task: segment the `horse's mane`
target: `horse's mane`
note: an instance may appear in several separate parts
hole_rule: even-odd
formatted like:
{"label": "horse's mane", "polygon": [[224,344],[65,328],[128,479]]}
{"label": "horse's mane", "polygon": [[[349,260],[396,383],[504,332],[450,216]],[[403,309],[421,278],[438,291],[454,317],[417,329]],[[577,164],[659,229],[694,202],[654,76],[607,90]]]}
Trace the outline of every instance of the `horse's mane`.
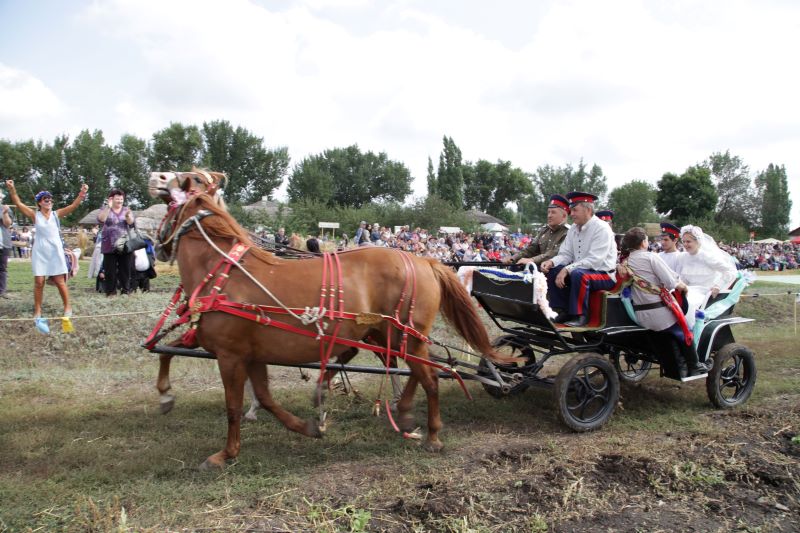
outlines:
{"label": "horse's mane", "polygon": [[198,209],[205,209],[217,216],[207,217],[202,220],[203,229],[209,234],[217,237],[234,239],[250,246],[249,252],[258,259],[270,264],[276,264],[280,262],[272,253],[262,249],[254,244],[249,235],[225,209],[217,205],[213,199],[206,193],[202,193],[189,199],[187,205],[192,202],[197,204]]}

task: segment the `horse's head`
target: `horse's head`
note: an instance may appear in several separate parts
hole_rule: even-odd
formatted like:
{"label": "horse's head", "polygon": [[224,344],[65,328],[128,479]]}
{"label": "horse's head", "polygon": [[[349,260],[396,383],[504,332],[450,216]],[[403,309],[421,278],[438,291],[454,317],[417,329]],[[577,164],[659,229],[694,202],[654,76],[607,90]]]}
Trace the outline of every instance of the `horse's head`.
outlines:
{"label": "horse's head", "polygon": [[204,227],[208,227],[208,234],[213,236],[247,243],[252,245],[249,235],[230,215],[216,197],[204,192],[190,189],[189,193],[183,203],[172,201],[169,206],[167,213],[160,223],[157,233],[157,242],[155,248],[157,258],[161,261],[168,261],[173,260],[177,252],[178,242],[182,242],[182,236],[196,229],[196,223],[205,219]]}
{"label": "horse's head", "polygon": [[224,207],[224,202],[222,198],[222,187],[227,178],[226,174],[219,172],[212,172],[195,168],[190,172],[152,172],[148,184],[148,192],[153,199],[158,198],[168,204],[173,203],[182,204],[190,197],[198,194],[205,193],[212,197],[220,205]]}

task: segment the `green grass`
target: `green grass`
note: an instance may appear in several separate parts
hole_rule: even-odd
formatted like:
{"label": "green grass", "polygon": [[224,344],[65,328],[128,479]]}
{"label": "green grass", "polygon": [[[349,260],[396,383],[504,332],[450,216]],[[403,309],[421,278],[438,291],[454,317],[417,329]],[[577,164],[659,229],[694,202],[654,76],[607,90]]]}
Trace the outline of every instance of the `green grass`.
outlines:
{"label": "green grass", "polygon": [[[395,437],[385,418],[375,419],[370,413],[381,378],[353,376],[361,397],[332,396],[327,407],[331,424],[324,440],[310,440],[284,430],[274,418],[262,411],[257,422],[243,425],[241,458],[223,471],[200,472],[195,466],[223,446],[226,425],[222,387],[213,361],[176,358],[171,377],[179,400],[172,414],[161,416],[154,387],[158,359],[139,347],[178,281],[174,274],[162,275],[152,285],[160,292],[108,299],[94,292],[94,281],[85,278],[85,268],[71,283],[76,316],[142,312],[146,314],[75,319],[75,334],[38,335],[30,322],[0,322],[3,347],[0,399],[0,531],[30,529],[75,531],[208,529],[280,529],[285,521],[322,531],[365,531],[390,526],[378,520],[394,500],[429,490],[421,504],[437,496],[435,483],[482,469],[464,457],[494,443],[530,439],[539,447],[526,458],[525,468],[548,469],[548,463],[578,450],[599,447],[617,450],[665,431],[712,435],[721,429],[708,423],[709,407],[702,384],[681,385],[652,376],[639,386],[623,388],[622,408],[600,433],[572,435],[557,420],[549,391],[531,389],[518,397],[501,400],[490,399],[475,382],[468,385],[475,401],[468,401],[454,382],[441,382],[441,402],[446,450],[441,456],[421,452],[416,443]],[[788,297],[743,299],[736,311],[759,321],[736,329],[737,341],[747,344],[756,354],[760,379],[751,406],[767,405],[777,396],[797,394],[800,360],[793,331],[793,300]],[[32,306],[32,282],[28,263],[10,263],[11,300],[0,300],[0,318],[30,317]],[[317,414],[309,402],[312,384],[301,381],[296,370],[285,370],[273,380],[276,398],[297,415],[310,418]],[[444,516],[428,522],[410,517],[409,529],[431,527],[452,531],[485,530],[492,520],[476,511],[460,517]],[[712,490],[721,482],[718,470],[685,460],[674,475],[694,490]],[[529,531],[547,531],[550,517],[540,509],[522,516]],[[46,287],[45,314],[58,315],[61,305],[55,288]],[[438,322],[433,335],[458,346],[444,323]],[[416,410],[417,422],[424,422],[425,402],[418,393]],[[490,502],[491,490],[476,485],[471,492]],[[758,282],[748,292],[772,290],[772,283]],[[371,356],[361,356],[361,364],[375,364]],[[330,478],[329,485],[308,484]]]}

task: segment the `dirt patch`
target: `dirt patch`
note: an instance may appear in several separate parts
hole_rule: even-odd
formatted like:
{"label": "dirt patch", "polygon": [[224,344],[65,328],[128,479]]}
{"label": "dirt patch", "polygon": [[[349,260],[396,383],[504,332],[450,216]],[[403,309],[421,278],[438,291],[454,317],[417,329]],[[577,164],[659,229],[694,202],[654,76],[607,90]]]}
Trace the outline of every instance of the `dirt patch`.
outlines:
{"label": "dirt patch", "polygon": [[[800,466],[793,432],[776,430],[775,420],[800,428],[800,419],[794,409],[783,410],[780,416],[770,410],[752,409],[747,412],[713,413],[708,416],[713,432],[636,432],[621,443],[607,435],[581,436],[566,433],[554,435],[539,434],[496,434],[489,429],[481,442],[472,442],[440,457],[436,467],[411,474],[378,462],[340,465],[330,474],[336,480],[336,497],[326,499],[324,492],[332,490],[331,476],[315,476],[308,485],[316,488],[307,500],[328,502],[331,508],[349,506],[370,511],[367,530],[399,532],[423,530],[450,531],[552,531],[556,532],[641,531],[794,531],[800,514]],[[347,516],[339,521],[340,530],[346,530]],[[294,522],[293,527],[309,526]]]}

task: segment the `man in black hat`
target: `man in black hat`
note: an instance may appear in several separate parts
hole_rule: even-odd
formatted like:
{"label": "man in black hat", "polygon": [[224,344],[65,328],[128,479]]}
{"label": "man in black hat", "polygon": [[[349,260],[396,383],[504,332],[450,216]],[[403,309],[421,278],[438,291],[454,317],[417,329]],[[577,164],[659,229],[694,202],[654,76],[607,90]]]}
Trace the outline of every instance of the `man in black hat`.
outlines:
{"label": "man in black hat", "polygon": [[676,226],[668,222],[660,222],[661,231],[660,240],[662,250],[659,254],[660,258],[665,262],[670,269],[679,274],[681,271],[681,262],[684,252],[678,250],[677,245],[680,238],[680,229]]}
{"label": "man in black hat", "polygon": [[566,224],[568,207],[568,200],[557,193],[550,196],[550,202],[547,212],[547,225],[531,241],[527,248],[511,257],[505,262],[514,262],[519,264],[534,263],[539,267],[545,261],[553,258],[557,253],[566,236],[568,228]]}
{"label": "man in black hat", "polygon": [[542,263],[541,270],[548,275],[548,297],[551,307],[565,310],[555,320],[571,327],[584,327],[588,321],[588,306],[590,292],[594,290],[609,290],[616,284],[615,275],[617,248],[611,227],[594,215],[594,202],[598,199],[595,195],[578,191],[567,194],[573,224],[568,231],[566,238],[555,257]]}
{"label": "man in black hat", "polygon": [[607,223],[613,227],[614,212],[610,210],[602,210],[596,212],[596,216],[601,220]]}

